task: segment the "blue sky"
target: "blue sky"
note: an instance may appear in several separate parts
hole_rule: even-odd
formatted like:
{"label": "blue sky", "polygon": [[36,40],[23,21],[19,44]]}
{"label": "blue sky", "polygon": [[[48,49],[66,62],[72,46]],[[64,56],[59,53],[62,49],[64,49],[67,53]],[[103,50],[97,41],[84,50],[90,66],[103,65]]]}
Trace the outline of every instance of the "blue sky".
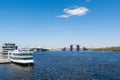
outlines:
{"label": "blue sky", "polygon": [[52,48],[67,47],[71,44],[80,44],[81,46],[92,47],[99,47],[114,46],[118,46],[120,43],[120,36],[119,38],[120,30],[120,4],[120,0],[0,0],[0,45],[1,45],[6,42],[12,42],[22,47],[37,47],[39,46]]}

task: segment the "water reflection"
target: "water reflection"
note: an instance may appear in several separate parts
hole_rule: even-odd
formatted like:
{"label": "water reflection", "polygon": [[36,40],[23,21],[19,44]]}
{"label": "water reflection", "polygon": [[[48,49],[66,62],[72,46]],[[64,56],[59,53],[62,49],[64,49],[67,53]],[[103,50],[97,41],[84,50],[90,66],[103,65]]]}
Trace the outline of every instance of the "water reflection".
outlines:
{"label": "water reflection", "polygon": [[29,78],[31,78],[33,72],[34,66],[23,66],[11,63],[11,64],[6,65],[8,64],[4,64],[4,66],[2,65],[4,67],[0,68],[4,70],[0,71],[1,73],[2,71],[2,75],[0,75],[0,80],[29,80]]}

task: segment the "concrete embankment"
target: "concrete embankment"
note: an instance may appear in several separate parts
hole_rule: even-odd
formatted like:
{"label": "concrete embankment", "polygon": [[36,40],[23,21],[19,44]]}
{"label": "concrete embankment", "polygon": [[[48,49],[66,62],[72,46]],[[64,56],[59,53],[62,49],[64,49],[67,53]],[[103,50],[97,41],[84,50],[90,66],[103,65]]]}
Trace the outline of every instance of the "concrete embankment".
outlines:
{"label": "concrete embankment", "polygon": [[11,63],[7,56],[5,55],[0,54],[0,64],[4,64]]}

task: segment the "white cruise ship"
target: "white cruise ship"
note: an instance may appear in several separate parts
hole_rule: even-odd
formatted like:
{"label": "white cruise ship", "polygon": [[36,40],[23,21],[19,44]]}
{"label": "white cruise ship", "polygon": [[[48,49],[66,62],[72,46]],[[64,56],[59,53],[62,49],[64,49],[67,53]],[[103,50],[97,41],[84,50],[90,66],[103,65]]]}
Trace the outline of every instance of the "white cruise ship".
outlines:
{"label": "white cruise ship", "polygon": [[8,57],[10,60],[12,62],[20,64],[33,64],[34,62],[33,57],[33,53],[32,52],[24,51],[16,50],[12,50],[14,51],[9,51],[8,53]]}

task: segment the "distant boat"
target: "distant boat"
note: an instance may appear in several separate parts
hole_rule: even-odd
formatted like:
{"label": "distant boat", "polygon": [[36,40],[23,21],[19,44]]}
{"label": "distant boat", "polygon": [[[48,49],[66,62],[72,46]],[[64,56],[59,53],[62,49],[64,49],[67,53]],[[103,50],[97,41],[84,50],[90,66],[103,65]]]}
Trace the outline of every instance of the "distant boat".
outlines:
{"label": "distant boat", "polygon": [[9,51],[8,53],[8,57],[10,61],[15,63],[22,64],[33,64],[34,62],[33,57],[33,53],[32,52],[24,51],[16,50],[12,50],[14,51]]}

